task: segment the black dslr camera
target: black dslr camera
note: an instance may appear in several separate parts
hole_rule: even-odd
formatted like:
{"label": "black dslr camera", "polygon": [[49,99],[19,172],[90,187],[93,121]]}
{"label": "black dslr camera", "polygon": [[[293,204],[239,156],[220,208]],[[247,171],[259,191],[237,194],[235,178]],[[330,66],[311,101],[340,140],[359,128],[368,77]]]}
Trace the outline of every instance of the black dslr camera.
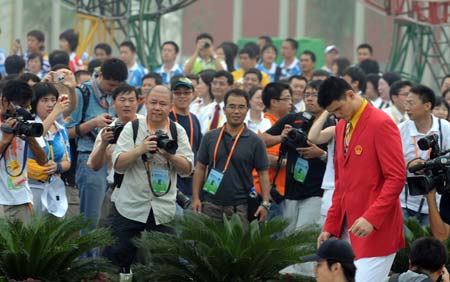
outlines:
{"label": "black dslr camera", "polygon": [[29,121],[34,120],[34,116],[29,112],[25,109],[21,107],[17,107],[15,112],[11,113],[7,111],[2,114],[2,120],[4,121],[8,119],[8,118],[12,118],[17,120],[17,125],[14,129],[4,124],[1,125],[1,130],[6,133],[11,133],[17,136],[38,137],[42,136],[43,132],[43,127],[41,123],[30,123]]}
{"label": "black dslr camera", "polygon": [[286,140],[284,142],[289,146],[292,148],[306,147],[310,147],[307,143],[307,136],[310,129],[311,128],[314,117],[311,113],[306,112],[302,112],[301,115],[302,116],[301,120],[301,124],[300,128],[293,128],[288,132]]}
{"label": "black dslr camera", "polygon": [[191,202],[190,198],[184,194],[184,193],[177,189],[176,200],[177,204],[183,208],[183,209],[187,209],[190,206]]}
{"label": "black dslr camera", "polygon": [[[176,141],[172,139],[170,139],[168,135],[164,132],[160,130],[158,130],[155,132],[156,138],[151,140],[157,140],[157,147],[166,151],[171,154],[175,154],[177,149],[178,149],[178,145]],[[154,152],[149,152],[152,153],[156,153]]]}
{"label": "black dslr camera", "polygon": [[114,136],[112,140],[109,141],[110,144],[116,144],[119,137],[125,125],[125,123],[116,122],[114,126],[112,126],[108,127],[107,131],[112,131]]}
{"label": "black dslr camera", "polygon": [[448,151],[444,152],[441,152],[438,144],[439,136],[435,134],[429,135],[419,140],[418,145],[421,150],[427,150],[431,149],[430,159],[422,164],[415,165],[408,168],[409,172],[414,173],[418,171],[423,170],[425,174],[412,176],[407,178],[408,188],[411,195],[424,195],[426,194],[435,188],[439,194],[442,194],[450,191],[450,155]]}

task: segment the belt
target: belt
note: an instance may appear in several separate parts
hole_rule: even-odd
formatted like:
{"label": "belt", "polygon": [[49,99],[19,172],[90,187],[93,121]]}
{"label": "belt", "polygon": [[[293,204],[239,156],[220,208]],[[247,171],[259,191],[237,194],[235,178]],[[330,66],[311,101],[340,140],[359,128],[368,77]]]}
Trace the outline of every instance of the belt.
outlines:
{"label": "belt", "polygon": [[78,151],[78,154],[91,154],[92,151]]}

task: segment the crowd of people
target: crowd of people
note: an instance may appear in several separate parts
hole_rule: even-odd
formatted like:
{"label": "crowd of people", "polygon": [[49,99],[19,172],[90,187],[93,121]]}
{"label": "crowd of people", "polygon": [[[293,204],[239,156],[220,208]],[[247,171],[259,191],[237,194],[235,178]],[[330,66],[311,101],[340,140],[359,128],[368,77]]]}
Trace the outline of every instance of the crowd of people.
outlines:
{"label": "crowd of people", "polygon": [[[304,261],[317,260],[316,273],[317,281],[336,281],[379,282],[387,278],[397,251],[404,246],[403,219],[416,217],[423,226],[430,226],[434,237],[442,241],[450,237],[450,188],[447,168],[437,165],[450,149],[450,74],[443,79],[439,94],[426,86],[405,80],[396,72],[381,72],[372,47],[365,43],[356,48],[357,62],[353,64],[347,59],[339,56],[339,49],[333,44],[324,49],[325,65],[316,65],[317,54],[309,50],[299,53],[298,40],[286,38],[278,50],[269,36],[263,36],[239,49],[235,43],[227,41],[216,45],[211,34],[203,33],[196,36],[194,53],[184,63],[179,63],[179,46],[173,40],[161,44],[161,66],[150,71],[138,62],[136,46],[130,41],[123,41],[118,48],[119,58],[112,57],[113,48],[105,43],[96,44],[91,58],[85,53],[77,57],[78,35],[70,28],[59,36],[59,49],[46,54],[44,34],[38,30],[27,32],[26,52],[19,42],[14,42],[12,55],[0,50],[1,95],[0,168],[0,215],[8,219],[29,222],[34,214],[49,214],[60,218],[78,212],[92,220],[92,225],[80,235],[99,226],[110,228],[118,240],[102,252],[91,250],[86,256],[106,256],[126,274],[137,259],[137,250],[132,240],[144,230],[174,233],[168,224],[189,209],[220,221],[237,213],[246,228],[252,220],[286,219],[289,223],[284,235],[315,225],[323,227],[317,242],[319,247],[317,255]],[[416,242],[411,253],[411,271],[393,278],[402,281],[415,274],[431,279],[418,281],[450,281],[444,265],[447,259],[446,250],[439,241],[430,238]],[[304,263],[290,267],[293,273],[309,273]],[[439,260],[426,253],[427,248],[436,250]],[[79,201],[79,211],[71,210],[71,203]],[[279,65],[275,62],[280,55],[283,61]],[[261,196],[255,201],[254,192]]]}

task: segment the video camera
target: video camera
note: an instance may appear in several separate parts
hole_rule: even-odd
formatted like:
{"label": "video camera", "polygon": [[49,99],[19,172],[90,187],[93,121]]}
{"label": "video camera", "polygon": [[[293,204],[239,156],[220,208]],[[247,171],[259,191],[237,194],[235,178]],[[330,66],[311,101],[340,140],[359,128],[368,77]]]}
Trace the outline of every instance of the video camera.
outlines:
{"label": "video camera", "polygon": [[125,123],[116,122],[114,126],[109,126],[107,130],[112,131],[114,136],[112,140],[109,141],[110,144],[116,144],[119,137],[125,125]]}
{"label": "video camera", "polygon": [[[158,130],[155,132],[156,138],[154,139],[152,139],[157,141],[157,147],[166,151],[171,154],[175,154],[177,149],[178,149],[178,145],[176,141],[170,138],[164,131]],[[154,152],[149,152],[152,153],[156,153]]]}
{"label": "video camera", "polygon": [[450,156],[449,151],[441,152],[438,143],[440,137],[434,133],[423,138],[418,141],[418,145],[421,150],[431,150],[430,159],[421,164],[414,165],[408,168],[408,172],[414,173],[423,170],[425,174],[412,176],[407,178],[408,187],[410,195],[424,195],[426,194],[435,188],[439,194],[450,192]]}
{"label": "video camera", "polygon": [[18,125],[14,129],[8,126],[3,123],[1,126],[1,130],[6,133],[10,133],[19,136],[34,137],[38,137],[42,136],[43,132],[43,125],[40,123],[31,123],[28,121],[33,120],[34,122],[34,116],[29,112],[25,109],[21,107],[16,107],[16,110],[11,114],[8,110],[2,114],[2,120],[4,121],[10,118],[16,119]]}
{"label": "video camera", "polygon": [[302,118],[302,122],[300,128],[293,128],[288,132],[286,140],[284,142],[289,146],[295,149],[295,148],[304,147],[310,147],[307,143],[307,136],[310,129],[311,128],[314,117],[311,113],[306,112],[302,112],[301,114]]}

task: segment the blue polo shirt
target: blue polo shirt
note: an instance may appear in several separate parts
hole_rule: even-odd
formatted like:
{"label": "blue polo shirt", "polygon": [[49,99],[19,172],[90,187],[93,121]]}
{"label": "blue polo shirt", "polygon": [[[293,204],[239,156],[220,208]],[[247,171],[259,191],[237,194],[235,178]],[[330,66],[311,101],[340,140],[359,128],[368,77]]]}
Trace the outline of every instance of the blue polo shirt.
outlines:
{"label": "blue polo shirt", "polygon": [[[112,95],[106,95],[106,99],[109,105],[106,109],[102,107],[100,103],[100,99],[95,95],[94,88],[95,87],[97,92],[100,97],[103,95],[100,89],[97,84],[96,79],[93,79],[91,84],[91,81],[85,82],[84,85],[88,88],[90,93],[89,97],[89,101],[86,112],[84,121],[81,121],[82,116],[83,100],[83,96],[81,92],[77,87],[76,92],[78,105],[74,111],[69,115],[69,120],[66,124],[66,128],[71,128],[97,117],[102,114],[107,113],[114,117],[115,117],[115,112],[112,106]],[[89,133],[77,139],[77,152],[88,152],[92,151],[94,145],[95,139],[100,129],[96,128]]]}

